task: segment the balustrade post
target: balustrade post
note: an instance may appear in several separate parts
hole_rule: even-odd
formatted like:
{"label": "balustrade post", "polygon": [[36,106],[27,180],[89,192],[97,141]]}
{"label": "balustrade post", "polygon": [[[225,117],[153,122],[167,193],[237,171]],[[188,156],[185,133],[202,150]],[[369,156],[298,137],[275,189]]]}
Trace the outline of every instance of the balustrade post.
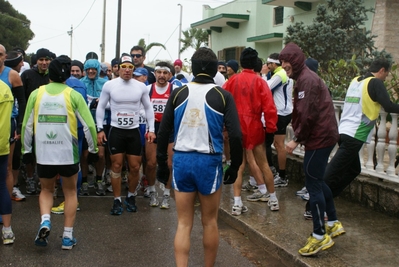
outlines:
{"label": "balustrade post", "polygon": [[398,127],[398,114],[395,113],[391,113],[392,120],[391,127],[389,133],[389,143],[388,147],[389,163],[386,173],[390,176],[396,176],[395,171],[395,166],[394,166],[396,158],[397,150],[397,146],[398,130],[397,125]]}
{"label": "balustrade post", "polygon": [[380,116],[380,123],[378,129],[377,135],[378,137],[377,144],[376,148],[377,158],[376,172],[383,173],[384,171],[384,163],[383,163],[386,144],[385,143],[387,131],[386,133],[386,120],[387,114],[381,107]]}

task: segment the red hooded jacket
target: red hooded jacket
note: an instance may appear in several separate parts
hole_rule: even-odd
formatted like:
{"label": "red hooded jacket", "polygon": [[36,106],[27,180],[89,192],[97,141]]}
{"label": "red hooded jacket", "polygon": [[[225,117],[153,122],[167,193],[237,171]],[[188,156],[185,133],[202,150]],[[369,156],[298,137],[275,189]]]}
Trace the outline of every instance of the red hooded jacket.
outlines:
{"label": "red hooded jacket", "polygon": [[[265,81],[252,70],[248,69],[244,69],[241,73],[233,75],[223,86],[223,87],[232,94],[236,104],[243,136],[243,147],[246,149],[251,149],[260,144],[264,143],[265,137],[265,131],[268,133],[273,133],[277,130],[276,126],[277,118],[277,112],[270,89]],[[263,125],[261,120],[262,112],[266,123],[266,129],[263,128]]]}
{"label": "red hooded jacket", "polygon": [[305,64],[305,56],[301,49],[294,43],[288,43],[280,53],[279,57],[280,61],[284,61],[290,63],[292,67],[292,77],[296,82],[293,89],[294,99],[294,107],[292,115],[292,126],[294,130],[294,134],[298,142],[304,145],[306,150],[313,150],[328,147],[336,144],[339,138],[338,129],[333,103],[327,87],[317,74],[310,70]]}

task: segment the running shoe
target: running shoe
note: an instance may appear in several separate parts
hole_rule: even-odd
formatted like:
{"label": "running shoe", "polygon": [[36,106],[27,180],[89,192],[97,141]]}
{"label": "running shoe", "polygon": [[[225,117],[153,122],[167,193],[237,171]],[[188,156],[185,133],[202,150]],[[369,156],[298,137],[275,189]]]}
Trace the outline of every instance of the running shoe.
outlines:
{"label": "running shoe", "polygon": [[92,178],[88,177],[88,187],[90,188],[94,188],[96,183],[95,184],[95,180],[93,176]]}
{"label": "running shoe", "polygon": [[306,220],[312,220],[312,215],[311,211],[305,211],[304,216]]}
{"label": "running shoe", "polygon": [[157,198],[157,193],[155,192],[150,192],[150,206],[153,207],[157,207],[159,204],[159,202]]}
{"label": "running shoe", "polygon": [[287,179],[283,179],[278,175],[277,175],[274,180],[274,183],[275,187],[284,187],[288,186],[288,179],[286,180]]}
{"label": "running shoe", "polygon": [[269,207],[271,211],[278,211],[279,209],[279,203],[277,199],[273,200],[269,199],[268,204]]}
{"label": "running shoe", "polygon": [[252,202],[258,201],[267,202],[269,200],[270,196],[268,193],[264,194],[261,193],[260,190],[255,190],[253,194],[248,196],[247,195],[247,200],[250,201],[254,201]]}
{"label": "running shoe", "polygon": [[135,201],[135,196],[129,196],[131,197],[126,197],[125,202],[124,200],[125,207],[126,205],[126,210],[129,212],[135,212],[137,211],[137,207]]}
{"label": "running shoe", "polygon": [[341,222],[338,221],[334,223],[333,226],[329,227],[327,223],[325,226],[327,235],[328,235],[333,238],[338,236],[342,234],[345,234],[345,231],[343,227]]}
{"label": "running shoe", "polygon": [[301,198],[306,201],[307,201],[311,198],[310,197],[309,193],[307,193],[303,195],[302,194]]}
{"label": "running shoe", "polygon": [[127,183],[128,181],[128,171],[123,171],[122,174],[122,183]]}
{"label": "running shoe", "polygon": [[94,174],[95,170],[94,166],[91,164],[89,164],[88,167],[88,173],[90,174]]}
{"label": "running shoe", "polygon": [[247,206],[242,205],[242,206],[237,205],[233,205],[232,210],[232,215],[238,216],[242,214],[242,213],[246,213],[248,210]]}
{"label": "running shoe", "polygon": [[150,194],[151,192],[146,188],[145,187],[144,194],[145,199],[146,198],[150,198]]}
{"label": "running shoe", "polygon": [[121,201],[118,199],[114,199],[114,203],[110,213],[112,215],[121,215],[123,211],[123,207]]}
{"label": "running shoe", "polygon": [[47,246],[48,242],[48,237],[50,233],[51,227],[51,222],[48,220],[46,220],[41,224],[36,237],[35,240],[35,245],[40,246]]}
{"label": "running shoe", "polygon": [[99,196],[105,196],[106,194],[104,188],[103,182],[100,180],[97,181],[97,185],[96,194]]}
{"label": "running shoe", "polygon": [[299,254],[303,256],[309,256],[313,255],[317,253],[321,250],[325,250],[333,246],[334,245],[334,241],[332,239],[329,235],[325,234],[322,240],[319,240],[312,236],[312,235],[308,238],[306,243],[304,247],[299,250]]}
{"label": "running shoe", "polygon": [[112,194],[113,190],[112,185],[108,186],[106,190],[107,192],[111,192]]}
{"label": "running shoe", "polygon": [[26,198],[17,187],[13,187],[12,196],[12,200],[17,201],[22,201],[26,200]]}
{"label": "running shoe", "polygon": [[275,177],[279,174],[278,173],[275,167],[274,166],[270,166],[270,170],[272,171],[273,177]]}
{"label": "running shoe", "polygon": [[160,208],[163,209],[169,209],[170,207],[169,200],[170,202],[170,196],[168,195],[163,195],[163,197]]}
{"label": "running shoe", "polygon": [[71,238],[68,237],[63,237],[62,240],[62,249],[65,250],[71,250],[77,243],[77,242],[76,238],[69,239]]}
{"label": "running shoe", "polygon": [[83,182],[85,183],[82,183],[80,190],[80,195],[84,196],[86,196],[84,195],[89,196],[89,184],[87,182]]}
{"label": "running shoe", "polygon": [[249,180],[247,183],[243,184],[241,190],[244,191],[254,191],[258,189],[257,185],[254,185],[254,186],[250,184]]}
{"label": "running shoe", "polygon": [[27,178],[26,185],[26,193],[29,194],[36,194],[37,190],[36,182],[35,182],[34,178]]}
{"label": "running shoe", "polygon": [[2,236],[3,244],[6,245],[13,244],[15,239],[15,236],[13,232],[11,231],[7,231],[7,232],[3,230],[2,231]]}
{"label": "running shoe", "polygon": [[[64,214],[65,202],[61,202],[59,206],[55,207],[53,207],[52,206],[51,213],[56,214]],[[79,211],[80,210],[79,203],[77,205],[77,211]]]}
{"label": "running shoe", "polygon": [[299,196],[301,196],[307,194],[308,192],[305,186],[301,189],[302,190],[296,191],[296,195]]}

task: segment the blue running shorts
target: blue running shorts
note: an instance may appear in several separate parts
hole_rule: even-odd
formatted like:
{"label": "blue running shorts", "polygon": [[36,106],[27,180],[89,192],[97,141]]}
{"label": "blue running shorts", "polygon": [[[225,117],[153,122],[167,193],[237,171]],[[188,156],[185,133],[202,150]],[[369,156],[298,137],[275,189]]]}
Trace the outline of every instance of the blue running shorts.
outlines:
{"label": "blue running shorts", "polygon": [[194,152],[183,152],[175,151],[173,157],[172,187],[179,192],[199,192],[203,195],[209,195],[215,193],[221,185],[223,176],[222,158],[222,154],[209,154]]}

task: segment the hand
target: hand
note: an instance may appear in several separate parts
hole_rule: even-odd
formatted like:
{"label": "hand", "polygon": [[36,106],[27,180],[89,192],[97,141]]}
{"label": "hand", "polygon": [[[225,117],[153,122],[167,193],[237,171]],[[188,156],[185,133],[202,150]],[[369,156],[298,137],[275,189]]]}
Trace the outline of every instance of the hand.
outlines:
{"label": "hand", "polygon": [[236,181],[237,177],[238,169],[237,169],[233,167],[229,166],[225,172],[223,182],[223,184],[232,184]]}
{"label": "hand", "polygon": [[33,153],[27,153],[23,155],[22,162],[25,164],[30,164],[34,163],[34,158]]}
{"label": "hand", "polygon": [[147,132],[145,136],[147,140],[148,143],[153,143],[156,138],[156,137],[155,133],[151,132]]}
{"label": "hand", "polygon": [[96,109],[98,105],[98,98],[95,98],[95,100],[94,98],[90,104],[90,109]]}
{"label": "hand", "polygon": [[102,131],[98,133],[97,136],[97,144],[100,146],[104,145],[107,141],[106,135],[105,135],[104,131]]}
{"label": "hand", "polygon": [[294,149],[298,146],[299,143],[296,142],[292,140],[286,144],[286,149],[287,153],[292,154]]}
{"label": "hand", "polygon": [[163,162],[158,162],[158,165],[156,173],[156,177],[158,181],[166,185],[169,179],[169,177],[170,171],[166,161],[161,161]]}
{"label": "hand", "polygon": [[87,161],[91,163],[95,163],[99,160],[99,156],[98,153],[89,153],[87,159]]}

